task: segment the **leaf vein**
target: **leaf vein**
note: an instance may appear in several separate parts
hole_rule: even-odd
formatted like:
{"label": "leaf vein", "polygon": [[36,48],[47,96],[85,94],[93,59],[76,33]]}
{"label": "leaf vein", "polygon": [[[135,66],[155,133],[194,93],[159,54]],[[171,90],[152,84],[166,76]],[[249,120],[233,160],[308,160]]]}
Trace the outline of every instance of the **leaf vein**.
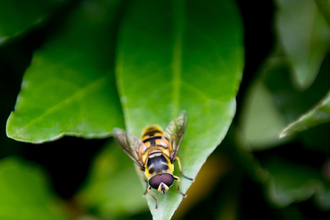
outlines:
{"label": "leaf vein", "polygon": [[21,128],[16,131],[17,134],[21,133],[23,130],[31,126],[39,121],[43,119],[48,115],[55,112],[59,109],[64,106],[69,102],[73,100],[78,97],[82,96],[82,95],[87,93],[90,92],[96,88],[98,88],[107,81],[107,77],[104,75],[100,77],[100,78],[93,81],[84,87],[80,89],[76,92],[69,96],[65,99],[62,101],[51,107],[38,117],[32,120],[27,124],[23,127]]}

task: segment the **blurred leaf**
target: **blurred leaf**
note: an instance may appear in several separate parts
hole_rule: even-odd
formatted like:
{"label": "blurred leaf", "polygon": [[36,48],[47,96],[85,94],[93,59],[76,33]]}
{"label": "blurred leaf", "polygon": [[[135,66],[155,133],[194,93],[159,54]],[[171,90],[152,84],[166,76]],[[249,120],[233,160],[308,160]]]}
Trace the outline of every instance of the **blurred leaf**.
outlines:
{"label": "blurred leaf", "polygon": [[268,160],[262,167],[266,169],[269,173],[269,178],[266,185],[266,192],[271,202],[277,205],[277,206],[284,207],[294,202],[300,202],[305,200],[309,198],[316,192],[320,190],[323,185],[322,180],[323,182],[320,172],[315,168],[303,165],[294,164],[294,163],[277,158],[273,158]]}
{"label": "blurred leaf", "polygon": [[11,37],[19,35],[25,32],[30,28],[44,21],[49,15],[55,9],[64,2],[61,0],[28,0],[1,0],[0,3],[0,46]]}
{"label": "blurred leaf", "polygon": [[288,63],[286,59],[275,55],[266,61],[264,69],[264,78],[263,80],[264,84],[274,97],[276,101],[277,106],[281,113],[286,117],[288,121],[292,121],[305,111],[306,111],[314,104],[314,100],[317,96],[308,92],[313,89],[314,83],[308,90],[301,92],[297,91],[292,85],[290,78],[290,68]]}
{"label": "blurred leaf", "polygon": [[[235,113],[235,98],[241,77],[243,62],[243,55],[242,28],[237,7],[230,1],[186,1],[134,1],[127,13],[120,31],[117,64],[118,85],[128,131],[138,137],[146,125],[158,124],[164,128],[179,114],[180,110],[186,110],[189,116],[188,127],[178,155],[181,159],[185,175],[195,177],[207,158],[224,137]],[[151,191],[159,199],[159,208],[155,211],[155,200],[147,195],[149,207],[155,219],[170,219],[183,197],[176,190],[176,183],[166,195],[162,195],[155,191]],[[182,178],[181,190],[185,193],[192,182]]]}
{"label": "blurred leaf", "polygon": [[319,9],[322,13],[325,19],[327,20],[328,24],[330,24],[330,7],[329,0],[315,0],[316,3]]}
{"label": "blurred leaf", "polygon": [[290,69],[286,59],[275,55],[275,56],[271,58],[266,61],[267,63],[264,70],[264,76],[263,80],[264,84],[271,93],[275,97],[277,106],[282,114],[290,121],[292,121],[307,111],[320,100],[329,89],[328,76],[328,72],[330,68],[330,56],[327,56],[324,62],[321,67],[320,72],[314,82],[307,90],[303,91],[297,91],[292,85],[290,78]]}
{"label": "blurred leaf", "polygon": [[276,100],[272,93],[268,91],[263,82],[262,77],[258,77],[260,78],[250,87],[243,109],[240,120],[240,127],[242,130],[242,134],[249,144],[251,150],[261,150],[273,147],[284,142],[277,137],[283,127],[287,124],[286,118],[282,115],[276,105]]}
{"label": "blurred leaf", "polygon": [[133,164],[130,158],[116,145],[114,141],[111,141],[111,143],[103,149],[101,153],[97,156],[92,166],[88,180],[85,187],[78,194],[77,201],[81,203],[85,208],[96,211],[99,214],[104,217],[114,219],[118,219],[118,216],[126,216],[138,213],[147,209],[147,204],[142,196],[144,192],[145,188],[140,186],[139,178],[136,174]]}
{"label": "blurred leaf", "polygon": [[173,219],[181,219],[184,214],[193,208],[202,200],[209,196],[214,191],[217,186],[216,184],[233,168],[233,165],[229,158],[224,155],[216,155],[212,154],[207,160],[202,167],[196,178],[200,180],[191,185],[187,192],[189,199],[184,199],[180,204],[173,217]]}
{"label": "blurred leaf", "polygon": [[[329,90],[330,53],[326,56],[322,64],[318,75],[313,84],[309,88],[304,91],[297,91],[292,85],[290,78],[290,69],[285,58],[274,54],[273,57],[266,61],[266,67],[264,71],[264,84],[272,94],[276,101],[276,105],[283,116],[287,118],[287,121],[294,121],[301,115],[310,110],[313,106],[319,102]],[[310,148],[321,150],[325,152],[329,152],[328,139],[327,134],[330,127],[330,123],[327,123],[308,130],[298,137],[303,141],[304,145]]]}
{"label": "blurred leaf", "polygon": [[31,65],[26,72],[22,83],[22,87],[16,102],[15,111],[11,113],[7,123],[7,136],[13,139],[26,142],[39,143],[56,139],[64,135],[82,136],[88,138],[104,137],[110,135],[111,130],[116,126],[123,127],[122,113],[117,93],[113,74],[114,38],[114,11],[118,6],[117,1],[83,1],[81,7],[72,13],[61,33],[48,42],[38,51],[34,55]]}
{"label": "blurred leaf", "polygon": [[297,206],[292,206],[292,205],[285,208],[280,209],[276,209],[280,211],[280,216],[277,216],[273,219],[290,220],[308,220],[309,218],[301,212]]}
{"label": "blurred leaf", "polygon": [[319,124],[329,122],[330,120],[330,93],[328,93],[328,95],[316,106],[311,110],[303,115],[295,121],[291,123],[281,132],[280,137],[280,138],[306,130]]}
{"label": "blurred leaf", "polygon": [[[220,186],[223,190],[216,192],[218,195],[217,209],[218,213],[218,219],[240,219],[245,216],[249,216],[252,219],[285,219],[290,220],[295,219],[300,220],[304,219],[297,208],[292,206],[280,209],[274,209],[270,206],[267,203],[264,199],[264,194],[259,191],[261,185],[255,183],[259,182],[262,184],[269,182],[269,172],[261,166],[259,161],[249,149],[248,143],[241,133],[241,129],[233,123],[230,128],[226,137],[219,147],[226,146],[225,148],[230,158],[234,159],[234,170],[228,174],[229,178],[224,179],[225,185],[221,184]],[[247,179],[246,173],[250,174]],[[212,205],[215,203],[212,200]]]}
{"label": "blurred leaf", "polygon": [[318,191],[315,196],[315,201],[317,205],[321,210],[328,211],[330,210],[330,184],[326,184],[325,186],[321,188],[322,189]]}
{"label": "blurred leaf", "polygon": [[276,20],[279,38],[289,58],[293,71],[294,77],[293,77],[296,84],[299,88],[304,89],[308,88],[314,80],[319,70],[320,65],[322,62],[326,53],[329,49],[330,41],[330,30],[328,25],[313,0],[277,0],[278,11]]}
{"label": "blurred leaf", "polygon": [[37,220],[59,220],[66,219],[64,211],[60,208],[59,204],[49,190],[45,180],[44,174],[40,170],[33,166],[28,164],[25,162],[16,158],[8,158],[0,161],[0,191],[1,195],[0,200],[0,218],[3,220],[26,220],[30,219]]}

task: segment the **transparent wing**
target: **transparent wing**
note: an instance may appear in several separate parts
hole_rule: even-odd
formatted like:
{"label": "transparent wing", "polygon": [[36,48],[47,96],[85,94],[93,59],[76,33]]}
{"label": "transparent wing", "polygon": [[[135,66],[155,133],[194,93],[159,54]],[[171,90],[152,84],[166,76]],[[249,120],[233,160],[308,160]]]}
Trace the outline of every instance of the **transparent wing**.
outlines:
{"label": "transparent wing", "polygon": [[174,161],[178,151],[185,132],[188,122],[188,116],[186,112],[187,111],[182,111],[177,118],[171,121],[169,125],[166,129],[163,137],[167,138],[170,142],[171,143],[170,154],[170,159],[173,164]]}
{"label": "transparent wing", "polygon": [[113,137],[116,142],[129,157],[138,165],[144,170],[144,164],[141,158],[141,153],[140,155],[139,150],[141,143],[141,142],[136,136],[128,134],[127,132],[119,128],[114,128],[112,132],[113,133]]}

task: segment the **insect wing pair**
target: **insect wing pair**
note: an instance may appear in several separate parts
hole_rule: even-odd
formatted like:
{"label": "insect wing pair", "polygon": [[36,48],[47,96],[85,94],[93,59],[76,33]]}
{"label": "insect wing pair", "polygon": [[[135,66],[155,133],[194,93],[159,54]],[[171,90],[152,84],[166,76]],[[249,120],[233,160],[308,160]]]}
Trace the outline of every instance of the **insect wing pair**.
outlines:
{"label": "insect wing pair", "polygon": [[[178,117],[170,122],[169,126],[164,131],[158,126],[151,126],[145,129],[142,134],[142,139],[140,140],[135,136],[129,134],[121,129],[117,128],[113,129],[113,136],[115,141],[123,150],[139,167],[139,172],[141,176],[147,184],[147,188],[144,195],[148,192],[156,201],[156,210],[158,206],[158,199],[150,193],[151,188],[155,189],[164,194],[169,188],[173,184],[174,180],[179,182],[178,189],[179,193],[185,197],[187,196],[180,191],[180,178],[173,175],[174,166],[174,162],[178,161],[180,172],[185,178],[194,181],[194,179],[184,176],[182,173],[180,159],[176,156],[178,151],[186,129],[188,121],[188,114],[183,110]],[[141,173],[143,170],[149,181],[147,181]]]}

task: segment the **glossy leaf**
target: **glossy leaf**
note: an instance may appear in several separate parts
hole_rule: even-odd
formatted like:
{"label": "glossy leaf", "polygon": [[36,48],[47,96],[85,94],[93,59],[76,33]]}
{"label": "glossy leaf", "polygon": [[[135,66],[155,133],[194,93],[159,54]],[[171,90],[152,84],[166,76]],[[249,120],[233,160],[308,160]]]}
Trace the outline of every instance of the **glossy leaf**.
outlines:
{"label": "glossy leaf", "polygon": [[60,33],[50,40],[39,50],[34,55],[31,65],[27,70],[23,78],[22,87],[16,102],[15,111],[11,113],[7,123],[7,136],[16,140],[35,143],[39,143],[56,139],[64,135],[82,136],[88,138],[104,137],[110,135],[112,129],[117,126],[123,127],[122,115],[113,75],[113,64],[111,60],[114,55],[114,12],[117,8],[117,1],[85,1],[78,9],[71,14]]}
{"label": "glossy leaf", "polygon": [[109,218],[117,219],[120,217],[129,216],[140,212],[147,209],[147,205],[142,195],[145,189],[145,184],[142,188],[139,182],[138,176],[137,176],[130,158],[112,141],[96,157],[93,163],[88,180],[84,185],[86,186],[78,193],[77,200],[85,209],[92,209],[97,212],[101,216],[106,216]]}
{"label": "glossy leaf", "polygon": [[57,202],[47,186],[44,174],[37,168],[17,158],[8,158],[0,161],[0,191],[1,195],[0,200],[0,218],[3,220],[26,220],[30,219],[39,220],[61,220],[68,219],[63,209],[61,209],[58,202]]}
{"label": "glossy leaf", "polygon": [[[186,133],[180,148],[178,155],[181,159],[182,168],[185,175],[194,178],[207,158],[224,137],[235,113],[235,98],[241,77],[243,65],[243,49],[241,20],[238,15],[238,10],[232,1],[183,1],[133,1],[131,6],[127,12],[120,30],[117,62],[117,84],[119,89],[127,128],[130,133],[140,136],[142,130],[146,125],[158,124],[164,129],[178,115],[181,110],[186,110],[189,116],[189,121]],[[156,211],[154,199],[147,195],[148,204],[154,219],[170,219],[182,199],[181,195],[176,192],[177,183],[164,195],[152,190],[152,193],[159,199],[159,207]],[[177,167],[175,172],[181,179],[181,190],[185,193],[192,182],[180,176]]]}
{"label": "glossy leaf", "polygon": [[280,137],[281,138],[286,137],[284,136],[290,135],[306,130],[319,124],[329,122],[330,120],[330,93],[328,93],[328,95],[316,106],[311,110],[303,115],[295,121],[291,123],[281,132]]}
{"label": "glossy leaf", "polygon": [[49,15],[52,12],[59,6],[60,6],[63,1],[57,0],[29,0],[31,1],[23,0],[0,0],[0,45],[2,44],[10,38],[21,34],[25,32],[30,28],[43,22]]}
{"label": "glossy leaf", "polygon": [[330,43],[330,29],[328,25],[313,0],[276,0],[279,10],[277,14],[276,24],[280,41],[288,56],[292,66],[294,82],[299,88],[304,89],[308,88],[314,80],[319,70],[319,68],[328,50]]}

